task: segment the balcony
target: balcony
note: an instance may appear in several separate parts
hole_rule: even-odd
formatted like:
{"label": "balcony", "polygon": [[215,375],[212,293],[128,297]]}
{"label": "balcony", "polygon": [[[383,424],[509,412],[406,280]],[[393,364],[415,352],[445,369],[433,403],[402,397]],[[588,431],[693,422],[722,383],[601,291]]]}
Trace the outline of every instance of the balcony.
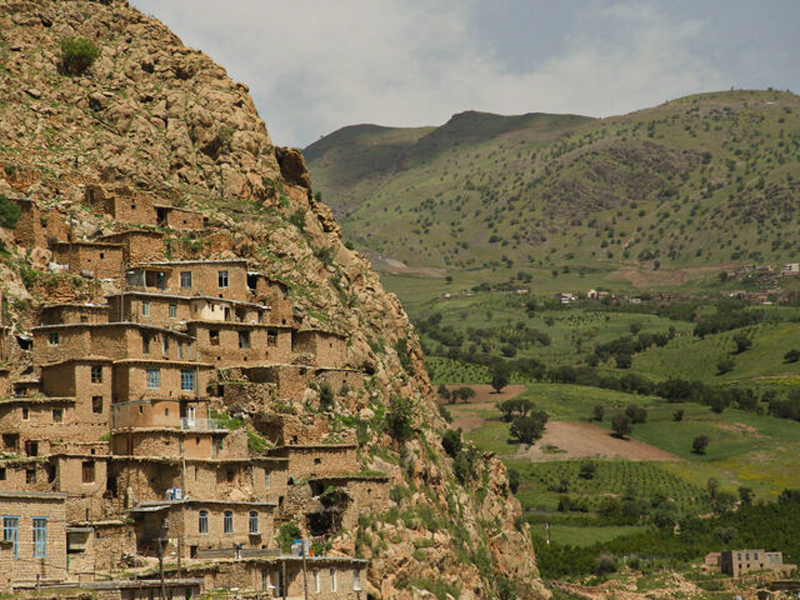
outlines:
{"label": "balcony", "polygon": [[211,418],[196,418],[182,417],[180,420],[180,429],[186,431],[226,431],[226,427],[222,426],[219,420]]}

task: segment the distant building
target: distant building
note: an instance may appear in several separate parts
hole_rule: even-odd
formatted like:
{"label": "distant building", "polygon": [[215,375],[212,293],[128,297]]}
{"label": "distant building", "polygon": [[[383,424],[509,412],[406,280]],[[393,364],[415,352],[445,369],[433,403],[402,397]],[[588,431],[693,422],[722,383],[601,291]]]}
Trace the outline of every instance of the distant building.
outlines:
{"label": "distant building", "polygon": [[706,564],[711,565],[714,559],[713,555],[719,555],[718,563],[721,572],[735,578],[751,572],[767,570],[787,574],[797,569],[796,564],[783,563],[782,552],[768,552],[761,549],[743,549],[741,550],[729,550],[718,553],[710,553],[706,558]]}

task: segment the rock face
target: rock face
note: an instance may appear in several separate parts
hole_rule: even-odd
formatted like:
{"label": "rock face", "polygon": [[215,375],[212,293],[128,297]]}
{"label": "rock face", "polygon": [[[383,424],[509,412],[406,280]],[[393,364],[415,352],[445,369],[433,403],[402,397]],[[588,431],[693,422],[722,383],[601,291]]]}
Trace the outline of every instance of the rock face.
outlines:
{"label": "rock face", "polygon": [[[347,362],[372,375],[365,393],[341,390],[324,416],[332,433],[343,423],[357,430],[362,469],[390,474],[394,489],[382,517],[361,518],[357,527],[341,531],[331,540],[332,550],[371,559],[367,591],[384,598],[414,598],[437,586],[461,598],[544,597],[527,528],[499,460],[472,452],[472,471],[460,482],[441,446],[441,433],[446,427],[424,370],[417,338],[396,296],[386,293],[364,257],[345,247],[330,208],[313,199],[310,179],[301,155],[295,150],[274,147],[244,84],[234,82],[203,53],[187,48],[165,27],[121,2],[1,0],[0,17],[0,194],[33,200],[44,213],[64,216],[76,238],[93,239],[125,228],[101,206],[103,198],[118,197],[201,211],[207,224],[201,235],[189,233],[169,247],[175,258],[191,258],[198,248],[219,259],[243,257],[286,288],[301,327],[315,327],[347,335]],[[46,277],[50,251],[23,252],[4,230],[1,238],[8,253],[0,267],[3,291],[10,301],[12,326],[23,333],[34,323],[37,306],[44,301],[95,298],[106,284],[74,277],[62,287]],[[62,75],[60,41],[69,35],[93,39],[101,53],[84,75]],[[314,394],[304,393],[293,403],[299,422],[319,404]],[[409,406],[411,433],[399,433],[385,416],[400,413]],[[47,232],[54,222],[43,215],[40,226]],[[24,368],[24,359],[16,357],[18,373]],[[253,419],[265,417],[252,407]]]}

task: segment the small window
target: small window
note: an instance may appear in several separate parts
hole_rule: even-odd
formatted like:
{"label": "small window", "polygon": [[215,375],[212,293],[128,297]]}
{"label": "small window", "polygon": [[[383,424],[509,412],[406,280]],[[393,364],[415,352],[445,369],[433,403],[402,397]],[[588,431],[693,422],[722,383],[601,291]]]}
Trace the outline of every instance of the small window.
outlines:
{"label": "small window", "polygon": [[318,458],[314,458],[314,465],[320,465],[322,461],[321,458],[317,457]]}
{"label": "small window", "polygon": [[250,511],[249,516],[249,534],[255,534],[259,533],[258,516],[258,512],[254,511]]}
{"label": "small window", "polygon": [[92,396],[92,412],[96,414],[102,414],[103,410],[103,396]]}
{"label": "small window", "polygon": [[147,389],[156,389],[160,388],[161,379],[160,374],[160,368],[152,368],[146,370]]}
{"label": "small window", "polygon": [[360,573],[358,569],[354,569],[353,572],[353,590],[357,592],[358,592],[362,591],[360,585]]}
{"label": "small window", "polygon": [[146,300],[144,300],[141,305],[142,309],[142,315],[145,316],[150,316],[150,301]]}
{"label": "small window", "polygon": [[208,534],[208,511],[204,510],[199,511],[198,532],[201,534]]}
{"label": "small window", "polygon": [[210,345],[214,345],[215,346],[219,345],[220,341],[220,339],[219,330],[209,330],[209,341]]}
{"label": "small window", "polygon": [[47,518],[41,517],[35,517],[32,519],[33,525],[33,534],[34,558],[47,558]]}
{"label": "small window", "polygon": [[192,271],[182,271],[180,274],[180,288],[192,288]]}
{"label": "small window", "polygon": [[95,461],[84,461],[82,464],[82,479],[83,483],[95,483]]}
{"label": "small window", "polygon": [[223,525],[223,529],[225,534],[233,534],[233,515],[232,511],[225,511],[224,514]]}
{"label": "small window", "polygon": [[29,420],[30,415],[29,412],[29,408],[27,407],[22,407],[22,420],[26,420],[25,421]]}
{"label": "small window", "polygon": [[53,422],[59,423],[63,422],[63,409],[52,409],[52,416]]}
{"label": "small window", "polygon": [[141,335],[142,337],[142,350],[143,354],[149,354],[150,350],[150,334],[143,331]]}
{"label": "small window", "polygon": [[227,270],[218,271],[218,288],[227,288],[229,284],[228,272]]}
{"label": "small window", "polygon": [[169,318],[177,318],[177,305],[175,304],[169,304]]}
{"label": "small window", "polygon": [[6,468],[4,467],[0,467],[0,481],[5,481],[7,477],[6,470]]}
{"label": "small window", "polygon": [[162,334],[162,354],[166,355],[167,353],[168,355],[169,347],[169,339],[167,335],[166,334]]}
{"label": "small window", "polygon": [[335,569],[331,568],[330,570],[329,568],[330,584],[330,591],[332,592],[336,592],[337,590],[336,573]]}
{"label": "small window", "polygon": [[26,483],[29,484],[35,484],[37,480],[36,473],[36,469],[34,468],[28,468],[30,469],[26,469]]}
{"label": "small window", "polygon": [[99,255],[99,257],[102,261],[104,258],[104,252],[100,252]]}
{"label": "small window", "polygon": [[264,477],[264,483],[265,487],[269,488],[270,486],[270,472],[269,470],[265,470]]}
{"label": "small window", "polygon": [[249,331],[238,331],[239,344],[239,348],[243,349],[247,349],[251,348],[250,333]]}
{"label": "small window", "polygon": [[181,370],[181,391],[195,391],[195,372],[192,370]]}
{"label": "small window", "polygon": [[56,346],[59,345],[59,332],[55,331],[53,332],[49,332],[48,337],[48,345],[52,346]]}
{"label": "small window", "polygon": [[182,360],[184,355],[183,348],[183,342],[179,340],[177,344],[177,356],[178,360]]}
{"label": "small window", "polygon": [[312,573],[313,581],[314,593],[318,593],[317,594],[321,592],[319,571],[315,569]]}
{"label": "small window", "polygon": [[102,370],[102,366],[91,366],[91,383],[102,383],[103,379]]}
{"label": "small window", "polygon": [[16,516],[3,516],[3,537],[4,541],[12,543],[12,553],[14,558],[18,558],[19,528],[19,522],[20,518]]}
{"label": "small window", "polygon": [[267,346],[271,346],[275,347],[278,343],[278,334],[277,330],[267,330]]}

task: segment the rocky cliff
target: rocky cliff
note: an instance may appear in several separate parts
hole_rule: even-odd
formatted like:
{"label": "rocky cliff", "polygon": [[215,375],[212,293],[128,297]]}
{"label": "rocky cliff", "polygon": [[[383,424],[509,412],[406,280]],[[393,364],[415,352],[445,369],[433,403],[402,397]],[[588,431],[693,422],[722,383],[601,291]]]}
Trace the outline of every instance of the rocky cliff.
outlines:
{"label": "rocky cliff", "polygon": [[[330,550],[371,559],[368,591],[385,598],[411,598],[432,593],[467,598],[547,596],[538,578],[532,545],[517,502],[509,492],[504,467],[496,458],[464,450],[458,470],[440,446],[445,427],[423,367],[417,337],[396,297],[385,292],[365,258],[345,246],[330,208],[315,200],[306,166],[298,151],[274,146],[244,84],[231,81],[205,54],[186,47],[163,25],[120,2],[1,0],[0,15],[0,195],[32,199],[41,209],[43,228],[48,214],[63,216],[75,239],[91,240],[120,229],[118,223],[96,205],[99,197],[147,198],[158,204],[202,211],[207,223],[203,231],[174,241],[170,248],[173,257],[245,258],[286,288],[300,326],[320,328],[347,335],[347,362],[371,374],[366,391],[340,390],[324,411],[313,388],[292,402],[295,422],[324,434],[357,435],[363,471],[380,471],[393,477],[391,499],[381,516],[361,518],[358,528],[334,532]],[[8,320],[17,333],[35,324],[38,306],[44,301],[99,298],[115,284],[83,274],[62,278],[47,269],[53,257],[46,243],[26,252],[15,246],[13,232],[2,229],[2,286],[9,303]],[[90,68],[77,76],[66,73],[60,41],[69,37],[90,38],[101,52]],[[247,419],[269,418],[270,407],[255,405],[245,410]],[[24,356],[16,356],[8,365],[17,376],[27,369]]]}

